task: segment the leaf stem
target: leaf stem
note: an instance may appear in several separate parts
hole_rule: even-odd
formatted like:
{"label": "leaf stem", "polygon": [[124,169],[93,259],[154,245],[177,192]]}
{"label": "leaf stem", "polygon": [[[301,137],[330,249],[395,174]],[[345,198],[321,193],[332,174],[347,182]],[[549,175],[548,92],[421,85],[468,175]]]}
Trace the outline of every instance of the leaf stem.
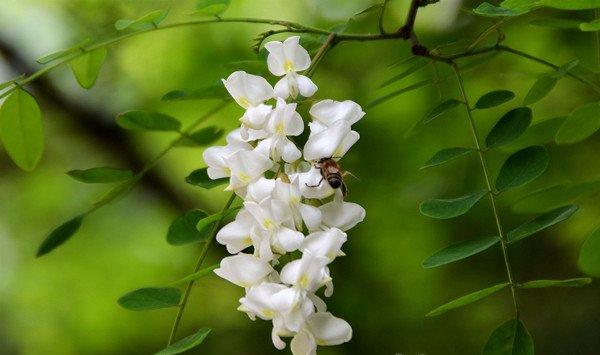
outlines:
{"label": "leaf stem", "polygon": [[517,295],[517,284],[514,278],[511,267],[507,247],[508,241],[503,229],[500,217],[500,215],[491,181],[486,159],[479,140],[476,127],[472,113],[469,107],[468,99],[466,94],[464,84],[458,67],[454,62],[451,65],[456,77],[456,78],[465,106],[472,136],[479,158],[485,181],[489,194],[493,213],[497,230],[499,234],[505,267],[511,291],[515,312],[515,316],[518,320],[519,314]]}
{"label": "leaf stem", "polygon": [[[167,344],[167,346],[171,345],[175,337],[179,327],[183,313],[187,304],[191,290],[196,280],[190,280],[187,284],[175,318]],[[212,230],[201,251],[193,271],[192,273],[195,273],[199,271],[206,257],[209,248],[219,228],[220,220],[214,223],[214,225]],[[223,208],[221,212],[224,212],[230,208],[236,197],[236,193],[232,193],[229,199]]]}
{"label": "leaf stem", "polygon": [[310,67],[306,70],[305,75],[310,78],[314,73],[317,67],[325,55],[328,50],[335,45],[335,41],[337,37],[337,33],[330,33],[312,60]]}

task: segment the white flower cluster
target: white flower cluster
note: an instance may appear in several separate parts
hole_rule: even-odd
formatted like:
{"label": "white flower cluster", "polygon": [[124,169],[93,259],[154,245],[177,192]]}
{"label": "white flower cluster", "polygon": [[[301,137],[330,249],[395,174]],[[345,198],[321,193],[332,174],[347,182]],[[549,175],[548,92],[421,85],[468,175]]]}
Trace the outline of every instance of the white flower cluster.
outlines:
{"label": "white flower cluster", "polygon": [[[230,177],[230,182],[226,190],[232,190],[245,201],[235,220],[219,230],[216,238],[233,256],[223,258],[215,274],[245,289],[246,294],[240,301],[239,310],[247,313],[253,321],[256,317],[273,322],[272,339],[276,348],[282,349],[287,345],[280,337],[292,337],[291,346],[293,354],[316,354],[317,345],[335,345],[350,341],[353,330],[347,322],[327,312],[325,303],[316,293],[320,288],[325,287],[324,295],[328,297],[333,294],[333,285],[328,266],[336,257],[345,255],[340,249],[347,239],[346,231],[365,219],[365,210],[357,204],[344,201],[340,188],[333,189],[324,175],[322,163],[328,159],[339,160],[359,138],[358,133],[351,130],[351,125],[361,119],[364,113],[359,105],[351,101],[322,100],[311,107],[310,134],[302,152],[290,137],[300,136],[304,129],[303,119],[297,111],[296,98],[312,96],[318,89],[311,79],[298,73],[309,68],[311,61],[308,53],[300,44],[297,35],[282,42],[274,41],[266,44],[268,68],[272,74],[282,77],[273,88],[264,78],[241,71],[233,72],[223,83],[236,102],[247,111],[240,119],[242,127],[227,135],[227,145],[208,148],[203,155],[211,179]],[[267,103],[271,98],[276,101],[274,106]],[[254,253],[243,253],[250,246]],[[292,251],[297,258],[293,260]]]}

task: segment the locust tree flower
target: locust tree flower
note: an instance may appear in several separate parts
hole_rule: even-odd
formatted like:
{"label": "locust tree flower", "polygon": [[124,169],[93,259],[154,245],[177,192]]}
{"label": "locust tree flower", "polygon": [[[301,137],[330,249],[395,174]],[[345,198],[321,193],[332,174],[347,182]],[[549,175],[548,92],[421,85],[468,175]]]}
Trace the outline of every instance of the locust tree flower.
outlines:
{"label": "locust tree flower", "polygon": [[322,227],[329,228],[337,228],[343,231],[346,231],[352,228],[364,220],[366,213],[365,209],[361,206],[355,203],[343,201],[343,197],[339,194],[334,197],[334,200],[319,207],[322,214]]}
{"label": "locust tree flower", "polygon": [[281,271],[280,276],[283,283],[291,285],[308,292],[313,292],[332,281],[327,266],[329,259],[323,256],[316,255],[307,250],[303,250],[302,258],[293,261],[285,265]]}
{"label": "locust tree flower", "polygon": [[315,232],[308,235],[304,240],[301,247],[302,251],[308,251],[313,255],[327,258],[330,264],[337,256],[343,256],[345,255],[341,250],[342,245],[347,241],[347,234],[335,227],[324,231]]}
{"label": "locust tree flower", "polygon": [[231,171],[225,159],[235,153],[241,150],[252,150],[253,148],[251,145],[243,141],[240,134],[240,129],[236,129],[227,135],[226,139],[227,145],[225,146],[208,147],[203,153],[203,158],[208,166],[207,173],[211,179],[217,179],[231,176]]}
{"label": "locust tree flower", "polygon": [[293,36],[288,38],[284,42],[276,41],[272,41],[265,44],[265,47],[269,53],[267,60],[269,71],[276,76],[284,76],[276,83],[274,91],[275,96],[286,99],[290,96],[295,99],[299,94],[305,97],[310,97],[317,91],[317,87],[310,78],[296,73],[310,68],[311,61],[308,52],[299,44],[300,36]]}
{"label": "locust tree flower", "polygon": [[282,160],[288,163],[294,162],[300,158],[302,154],[295,144],[286,137],[291,136],[298,136],[303,132],[304,126],[301,116],[296,111],[297,103],[288,104],[282,99],[278,97],[276,107],[272,112],[268,123],[266,129],[268,133],[269,137],[258,143],[257,149],[270,157],[275,162]]}
{"label": "locust tree flower", "polygon": [[223,159],[231,174],[230,183],[226,190],[234,190],[246,187],[249,184],[256,181],[262,177],[264,173],[272,167],[273,162],[262,154],[254,150],[239,150]]}
{"label": "locust tree flower", "polygon": [[300,179],[296,176],[291,183],[284,182],[280,179],[275,180],[275,186],[273,190],[273,197],[283,202],[289,210],[289,214],[291,215],[297,230],[302,230],[303,222],[309,231],[314,231],[320,228],[321,222],[321,211],[317,207],[302,203],[302,196],[300,186]]}
{"label": "locust tree flower", "polygon": [[317,345],[323,346],[332,345],[338,345],[349,341],[352,337],[352,329],[346,320],[333,316],[330,312],[319,312],[314,314],[308,319],[304,328],[293,337],[291,344],[291,348],[294,355],[312,355],[316,354]]}
{"label": "locust tree flower", "polygon": [[245,71],[237,71],[229,75],[228,79],[222,79],[223,84],[232,97],[242,108],[246,109],[259,106],[269,99],[273,98],[274,94],[272,86],[262,77],[255,75],[246,73]]}
{"label": "locust tree flower", "polygon": [[275,271],[270,264],[250,254],[240,253],[236,255],[223,258],[220,263],[220,267],[214,270],[215,274],[241,287],[250,287],[258,284],[268,279],[268,275]]}
{"label": "locust tree flower", "polygon": [[312,132],[317,133],[322,131],[329,127],[338,121],[343,121],[348,123],[351,125],[359,121],[365,114],[360,105],[350,100],[341,101],[328,100],[330,99],[320,101],[313,105],[309,111],[312,121],[309,125]]}
{"label": "locust tree flower", "polygon": [[360,136],[357,132],[351,130],[351,126],[349,122],[342,120],[338,120],[328,127],[320,131],[316,132],[312,131],[304,147],[304,158],[308,161],[317,161],[322,158],[333,158],[338,159],[344,156],[347,151],[357,142]]}

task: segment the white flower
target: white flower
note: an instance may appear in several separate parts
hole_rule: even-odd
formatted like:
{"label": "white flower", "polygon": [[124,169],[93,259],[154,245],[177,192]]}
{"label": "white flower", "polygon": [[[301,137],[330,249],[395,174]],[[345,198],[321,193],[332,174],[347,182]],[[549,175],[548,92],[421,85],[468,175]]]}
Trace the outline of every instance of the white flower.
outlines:
{"label": "white flower", "polygon": [[280,295],[278,299],[274,299],[274,295],[289,289],[287,286],[278,283],[264,282],[258,285],[253,286],[247,290],[245,297],[240,299],[240,305],[237,309],[247,313],[249,317],[253,320],[257,317],[266,320],[271,320],[281,311],[288,311],[299,301],[293,300],[287,300],[288,309],[282,306],[288,293]]}
{"label": "white flower", "polygon": [[324,178],[320,170],[314,167],[312,167],[309,171],[295,175],[293,175],[292,179],[297,179],[302,196],[312,199],[323,199],[333,195],[335,191]]}
{"label": "white flower", "polygon": [[281,271],[280,277],[282,282],[299,288],[300,289],[310,292],[314,292],[322,286],[331,282],[331,278],[329,275],[329,271],[326,266],[329,262],[328,258],[321,256],[314,255],[309,251],[305,250],[301,259],[295,260],[285,265]]}
{"label": "white flower", "polygon": [[267,133],[269,137],[259,142],[256,149],[265,155],[270,156],[276,163],[282,159],[288,163],[294,162],[300,158],[302,154],[295,144],[286,136],[297,136],[302,133],[304,126],[301,116],[295,111],[297,103],[288,104],[282,99],[278,98],[276,107],[271,114],[266,129]]}
{"label": "white flower", "polygon": [[290,96],[295,99],[299,94],[305,97],[311,97],[316,91],[318,87],[307,77],[296,73],[305,70],[309,68],[311,63],[309,54],[299,43],[299,36],[288,37],[284,42],[272,41],[265,44],[265,47],[269,53],[267,60],[268,67],[271,73],[277,76],[283,76],[275,86],[275,96],[286,99]]}
{"label": "white flower", "polygon": [[334,123],[341,120],[347,122],[351,125],[359,121],[365,114],[360,105],[350,100],[342,101],[342,102],[331,100],[322,100],[312,106],[309,112],[313,120],[310,124],[311,132],[316,133],[320,132],[330,126]]}
{"label": "white flower", "polygon": [[241,123],[241,137],[247,141],[252,141],[265,138],[269,136],[268,132],[264,129],[267,122],[273,106],[261,104],[255,107],[249,107],[240,119]]}
{"label": "white flower", "polygon": [[273,164],[272,161],[257,151],[240,150],[224,158],[224,161],[231,173],[230,185],[225,190],[234,190],[242,188],[253,182],[257,181],[265,172],[271,168]]}
{"label": "white flower", "polygon": [[249,254],[240,253],[236,255],[223,258],[220,263],[220,267],[214,270],[215,274],[241,287],[250,287],[267,280],[268,277],[274,270],[269,263]]}
{"label": "white flower", "polygon": [[352,337],[352,329],[348,323],[344,320],[334,316],[328,312],[319,312],[314,314],[308,319],[305,327],[293,337],[291,344],[291,350],[294,355],[312,355],[316,354],[316,349],[317,345],[323,346],[332,345],[338,345],[349,341]]}
{"label": "white flower", "polygon": [[275,180],[262,177],[260,179],[253,183],[248,186],[247,193],[244,199],[245,201],[249,201],[259,203],[271,196],[275,187]]}
{"label": "white flower", "polygon": [[273,87],[262,77],[250,74],[243,71],[237,71],[229,75],[228,79],[221,79],[227,90],[236,102],[242,107],[246,109],[252,107],[256,107],[262,104],[267,100],[274,97]]}
{"label": "white flower", "polygon": [[252,146],[242,140],[239,129],[236,129],[228,134],[226,138],[227,144],[226,146],[218,146],[207,148],[203,153],[203,159],[208,166],[207,173],[211,179],[215,179],[227,177],[231,176],[231,171],[225,160],[231,155],[241,150],[252,150]]}
{"label": "white flower", "polygon": [[308,161],[317,161],[322,158],[333,158],[338,159],[344,156],[351,146],[358,141],[360,135],[356,132],[351,130],[349,121],[339,120],[328,127],[318,132],[312,132],[304,147],[304,158]]}
{"label": "white flower", "polygon": [[332,228],[325,231],[315,232],[310,234],[305,238],[300,250],[307,251],[316,256],[326,257],[329,261],[330,264],[337,256],[343,256],[345,255],[341,250],[342,245],[347,241],[347,235],[338,228]]}
{"label": "white flower", "polygon": [[283,202],[287,206],[292,217],[297,230],[302,230],[302,224],[304,223],[309,231],[317,230],[321,224],[321,211],[316,207],[302,203],[301,200],[302,197],[299,185],[299,178],[296,176],[291,183],[287,183],[279,179],[276,180],[273,192],[273,197]]}
{"label": "white flower", "polygon": [[220,229],[216,236],[216,240],[221,244],[225,245],[230,254],[236,254],[240,252],[253,244],[253,240],[251,234],[251,230],[254,220],[248,212],[242,209],[238,213],[234,221],[231,222]]}
{"label": "white flower", "polygon": [[338,228],[343,231],[346,231],[352,228],[356,225],[364,220],[366,213],[363,207],[355,203],[347,202],[343,201],[342,196],[337,195],[334,200],[319,207],[322,214],[322,226],[329,228]]}

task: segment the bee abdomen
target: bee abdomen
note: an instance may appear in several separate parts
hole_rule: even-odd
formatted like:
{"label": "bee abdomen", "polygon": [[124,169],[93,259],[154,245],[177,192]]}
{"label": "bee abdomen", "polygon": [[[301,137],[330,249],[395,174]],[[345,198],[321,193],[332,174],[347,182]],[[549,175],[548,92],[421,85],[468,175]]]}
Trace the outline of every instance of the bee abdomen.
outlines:
{"label": "bee abdomen", "polygon": [[335,189],[340,187],[342,185],[343,181],[341,174],[334,174],[328,176],[327,181],[330,186]]}

